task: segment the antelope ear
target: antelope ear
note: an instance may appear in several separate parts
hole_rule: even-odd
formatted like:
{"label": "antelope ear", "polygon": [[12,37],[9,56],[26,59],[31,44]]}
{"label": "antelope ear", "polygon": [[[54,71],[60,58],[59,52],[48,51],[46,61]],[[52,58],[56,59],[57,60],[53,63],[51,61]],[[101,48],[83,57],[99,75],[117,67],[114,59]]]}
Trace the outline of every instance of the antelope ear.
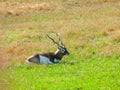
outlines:
{"label": "antelope ear", "polygon": [[62,45],[63,48],[66,48],[65,45]]}

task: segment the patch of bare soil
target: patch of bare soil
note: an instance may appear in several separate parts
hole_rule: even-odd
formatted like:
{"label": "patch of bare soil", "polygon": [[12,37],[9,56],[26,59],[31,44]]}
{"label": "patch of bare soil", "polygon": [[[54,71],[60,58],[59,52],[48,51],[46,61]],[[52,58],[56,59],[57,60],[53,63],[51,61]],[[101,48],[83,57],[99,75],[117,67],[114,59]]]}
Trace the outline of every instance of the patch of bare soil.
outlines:
{"label": "patch of bare soil", "polygon": [[6,15],[4,16],[12,15],[17,16],[23,14],[30,13],[28,12],[32,12],[35,11],[33,12],[38,11],[45,10],[49,10],[51,7],[50,3],[44,2],[43,3],[39,2],[35,3],[37,2],[33,3],[27,3],[13,2],[4,2],[0,3],[0,15]]}

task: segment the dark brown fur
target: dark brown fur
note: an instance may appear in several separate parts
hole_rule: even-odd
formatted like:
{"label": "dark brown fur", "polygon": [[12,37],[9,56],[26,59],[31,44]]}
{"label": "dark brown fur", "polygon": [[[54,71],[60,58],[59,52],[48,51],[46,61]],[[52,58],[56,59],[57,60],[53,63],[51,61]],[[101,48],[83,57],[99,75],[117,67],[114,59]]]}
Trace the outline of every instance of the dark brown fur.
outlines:
{"label": "dark brown fur", "polygon": [[29,63],[30,62],[39,64],[40,62],[39,58],[39,54],[37,54],[33,55],[33,56],[28,58]]}
{"label": "dark brown fur", "polygon": [[28,58],[29,63],[30,62],[39,64],[40,62],[40,60],[39,55],[40,55],[50,58],[50,61],[54,63],[54,59],[56,59],[61,60],[64,55],[63,55],[59,52],[55,53],[57,54],[50,52],[48,53],[39,53],[32,56]]}
{"label": "dark brown fur", "polygon": [[41,53],[40,55],[50,58],[50,61],[54,63],[54,57],[55,59],[54,55],[55,57],[55,53],[49,52],[51,53]]}

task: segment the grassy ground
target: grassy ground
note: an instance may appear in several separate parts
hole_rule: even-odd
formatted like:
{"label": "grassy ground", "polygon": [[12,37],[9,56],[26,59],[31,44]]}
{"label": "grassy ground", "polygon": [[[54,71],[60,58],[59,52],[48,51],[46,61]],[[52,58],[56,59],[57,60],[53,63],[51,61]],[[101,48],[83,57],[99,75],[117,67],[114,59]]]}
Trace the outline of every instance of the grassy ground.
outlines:
{"label": "grassy ground", "polygon": [[[40,0],[42,1],[37,0],[31,1],[33,0],[28,0],[4,1],[0,0],[0,7],[1,5],[0,12],[0,90],[82,90],[80,89],[87,90],[120,90],[120,80],[119,78],[120,74],[119,70],[120,66],[120,4],[119,0],[92,0],[94,1],[89,0],[83,1],[85,0],[51,0],[53,1],[45,0]],[[24,64],[27,57],[37,52],[47,52],[51,51],[55,52],[56,46],[46,37],[46,33],[52,32],[51,31],[59,32],[63,40],[70,53],[69,57],[64,57],[62,61],[58,64],[52,65],[37,65],[29,66]]]}

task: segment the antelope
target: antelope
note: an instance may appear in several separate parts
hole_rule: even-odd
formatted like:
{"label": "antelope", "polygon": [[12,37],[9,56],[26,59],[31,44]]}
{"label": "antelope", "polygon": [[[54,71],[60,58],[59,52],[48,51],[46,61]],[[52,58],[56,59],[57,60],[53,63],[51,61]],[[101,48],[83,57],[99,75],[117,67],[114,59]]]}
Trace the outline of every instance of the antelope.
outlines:
{"label": "antelope", "polygon": [[63,43],[59,35],[60,34],[54,33],[57,37],[59,41],[59,43],[58,43],[51,37],[47,34],[47,36],[51,41],[52,39],[53,43],[57,45],[57,49],[55,53],[51,52],[45,53],[38,53],[33,55],[29,57],[28,56],[27,63],[30,64],[49,64],[60,63],[58,62],[62,60],[61,59],[64,57],[62,56],[69,55],[69,51],[68,53],[67,49]]}

